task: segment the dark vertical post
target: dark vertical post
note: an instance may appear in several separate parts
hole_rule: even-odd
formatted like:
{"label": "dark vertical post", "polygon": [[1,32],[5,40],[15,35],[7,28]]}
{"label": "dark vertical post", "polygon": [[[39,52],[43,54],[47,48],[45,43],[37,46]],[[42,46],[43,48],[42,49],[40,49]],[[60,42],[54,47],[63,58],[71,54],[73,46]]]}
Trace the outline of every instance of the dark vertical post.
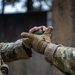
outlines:
{"label": "dark vertical post", "polygon": [[4,14],[4,7],[5,5],[4,0],[2,0],[2,14]]}
{"label": "dark vertical post", "polygon": [[32,0],[28,0],[27,4],[28,10],[28,12],[32,11],[33,7],[32,6]]}

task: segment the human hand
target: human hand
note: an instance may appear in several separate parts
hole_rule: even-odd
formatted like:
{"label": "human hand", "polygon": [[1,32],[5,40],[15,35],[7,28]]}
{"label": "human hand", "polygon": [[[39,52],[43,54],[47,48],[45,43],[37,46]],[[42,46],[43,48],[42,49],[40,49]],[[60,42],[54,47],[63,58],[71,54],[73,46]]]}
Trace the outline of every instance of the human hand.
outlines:
{"label": "human hand", "polygon": [[[26,32],[21,33],[22,38],[23,37],[22,41],[23,40],[24,43],[25,39],[24,38],[26,38],[26,37],[30,39],[31,41],[32,48],[37,52],[43,54],[45,49],[47,45],[47,44],[51,42],[50,35],[51,37],[51,33],[53,29],[53,27],[49,26],[42,35],[38,35],[30,33],[26,33]],[[31,32],[33,32],[35,28],[33,28]],[[37,29],[39,29],[38,27]]]}
{"label": "human hand", "polygon": [[38,30],[40,30],[41,29],[44,33],[47,29],[47,27],[43,26],[36,26],[32,28],[29,30],[29,33],[33,33]]}
{"label": "human hand", "polygon": [[[48,28],[42,25],[43,26],[36,26],[30,29],[29,32],[30,33],[34,33],[35,35],[34,31],[35,32],[39,30],[41,30],[41,33],[39,31],[39,35],[40,34],[44,32],[48,29]],[[23,44],[24,44],[26,48],[30,48],[31,46],[31,40],[28,38],[23,38],[24,40]]]}

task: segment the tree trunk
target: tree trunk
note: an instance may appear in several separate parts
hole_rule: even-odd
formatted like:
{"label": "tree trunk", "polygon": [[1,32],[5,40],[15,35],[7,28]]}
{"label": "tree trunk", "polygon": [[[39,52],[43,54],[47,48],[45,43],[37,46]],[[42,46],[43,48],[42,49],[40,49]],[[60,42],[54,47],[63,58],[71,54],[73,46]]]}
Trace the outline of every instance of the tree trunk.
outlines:
{"label": "tree trunk", "polygon": [[54,42],[63,44],[67,46],[72,46],[73,44],[72,45],[73,41],[72,38],[73,40],[73,36],[75,36],[73,30],[73,6],[74,8],[73,4],[74,0],[53,0],[53,23],[54,29],[53,36],[54,34],[53,38],[54,36]]}

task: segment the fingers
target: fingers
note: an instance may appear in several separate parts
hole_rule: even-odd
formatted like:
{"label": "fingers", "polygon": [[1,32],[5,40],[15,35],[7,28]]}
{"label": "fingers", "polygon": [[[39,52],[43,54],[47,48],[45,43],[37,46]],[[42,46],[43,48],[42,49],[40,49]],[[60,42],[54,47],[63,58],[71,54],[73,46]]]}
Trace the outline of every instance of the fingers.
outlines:
{"label": "fingers", "polygon": [[30,33],[22,32],[21,35],[23,38],[30,38],[32,41],[35,37],[34,34]]}
{"label": "fingers", "polygon": [[46,31],[47,29],[48,28],[44,26],[40,26],[43,31]]}
{"label": "fingers", "polygon": [[29,32],[30,33],[32,33],[42,28],[40,27],[34,27],[30,29]]}
{"label": "fingers", "polygon": [[38,26],[40,27],[36,26],[32,28],[29,30],[29,33],[32,33],[40,29],[42,29],[44,31],[48,30],[47,29],[47,27],[43,26]]}

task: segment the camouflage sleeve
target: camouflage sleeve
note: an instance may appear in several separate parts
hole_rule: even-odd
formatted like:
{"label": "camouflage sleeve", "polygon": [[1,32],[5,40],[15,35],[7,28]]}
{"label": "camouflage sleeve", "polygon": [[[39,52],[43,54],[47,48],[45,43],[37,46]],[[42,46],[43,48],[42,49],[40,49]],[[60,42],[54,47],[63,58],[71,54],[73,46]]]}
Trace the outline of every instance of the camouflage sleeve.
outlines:
{"label": "camouflage sleeve", "polygon": [[[75,48],[71,47],[66,47],[62,45],[57,45],[56,47],[55,45],[54,51],[53,49],[53,53],[52,51],[53,55],[53,56],[52,64],[60,70],[66,74],[70,75],[68,74],[75,75]],[[51,54],[50,53],[49,50],[50,51],[49,49],[48,53],[49,52],[48,56],[47,54],[48,57],[49,56],[48,58],[47,56],[47,59],[48,61],[49,59]],[[52,46],[52,48],[53,48],[53,47]]]}
{"label": "camouflage sleeve", "polygon": [[53,61],[55,66],[62,71],[69,74],[75,75],[75,48],[71,47],[59,46],[61,47],[58,47],[55,53],[54,57],[54,61]]}
{"label": "camouflage sleeve", "polygon": [[[23,44],[22,45],[22,40],[21,39],[19,40],[15,41],[17,42],[7,43],[0,43],[0,52],[4,61],[7,62],[9,62],[22,59],[27,59],[31,57],[31,54],[32,54],[30,49],[25,48]],[[28,49],[29,51],[27,51]],[[29,53],[27,52],[31,52]],[[26,49],[27,49],[27,50],[26,51]]]}

